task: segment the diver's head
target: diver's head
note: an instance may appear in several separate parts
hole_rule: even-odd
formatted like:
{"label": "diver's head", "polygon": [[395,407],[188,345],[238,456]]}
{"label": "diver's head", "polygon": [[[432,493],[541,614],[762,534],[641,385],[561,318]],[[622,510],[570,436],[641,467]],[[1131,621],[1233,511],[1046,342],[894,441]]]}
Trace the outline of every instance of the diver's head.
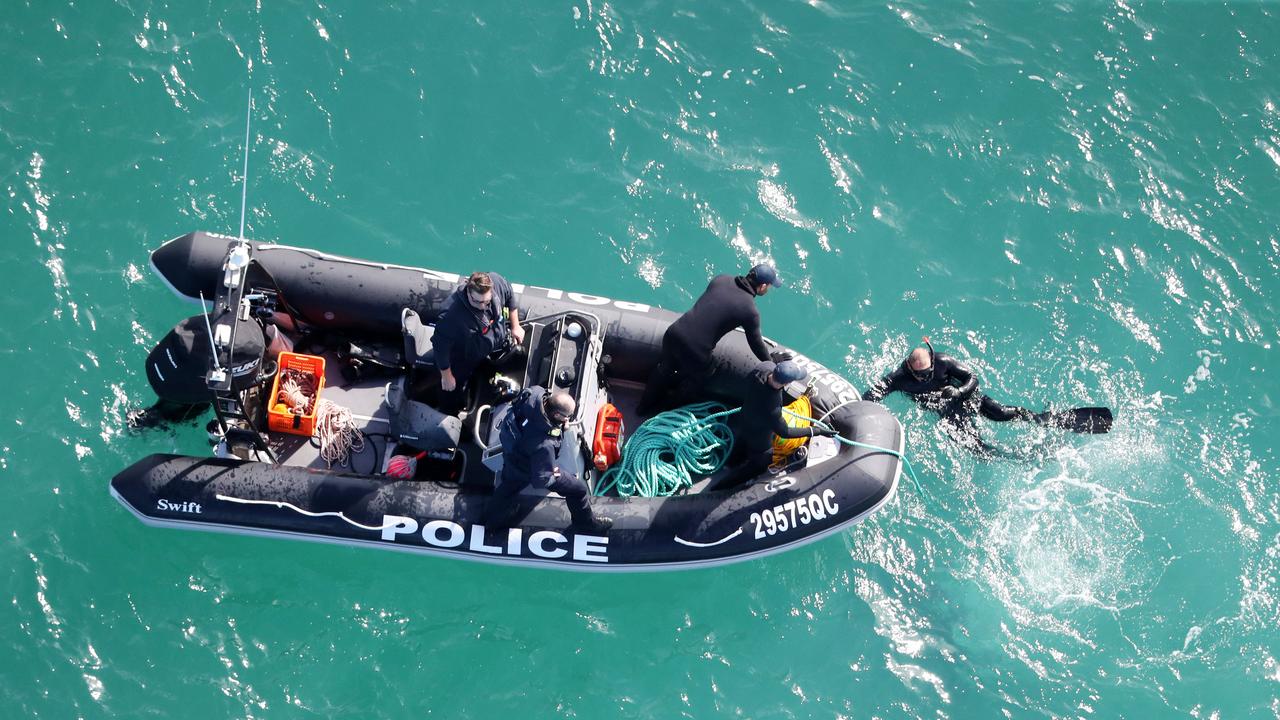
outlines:
{"label": "diver's head", "polygon": [[577,405],[574,399],[569,393],[562,391],[557,391],[546,395],[543,402],[543,409],[548,419],[557,424],[564,424],[572,418]]}
{"label": "diver's head", "polygon": [[905,363],[907,370],[917,381],[924,382],[932,379],[934,373],[933,360],[933,354],[930,350],[923,347],[917,347],[912,352]]}
{"label": "diver's head", "polygon": [[768,264],[758,264],[751,269],[746,276],[746,278],[752,289],[757,296],[761,296],[766,295],[770,287],[781,287],[776,271],[773,266]]}

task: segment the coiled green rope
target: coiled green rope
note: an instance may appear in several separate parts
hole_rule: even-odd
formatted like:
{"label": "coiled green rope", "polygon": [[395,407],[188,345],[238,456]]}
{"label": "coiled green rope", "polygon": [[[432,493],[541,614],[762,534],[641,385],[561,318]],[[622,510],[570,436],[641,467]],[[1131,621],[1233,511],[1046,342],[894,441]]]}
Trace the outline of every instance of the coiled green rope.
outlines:
{"label": "coiled green rope", "polygon": [[596,484],[595,495],[603,495],[616,488],[619,496],[665,497],[692,486],[694,476],[710,475],[720,468],[728,457],[733,445],[733,432],[721,419],[740,410],[729,410],[717,403],[708,402],[688,406],[661,413],[646,421],[627,439],[620,462],[604,474]]}
{"label": "coiled green rope", "polygon": [[[712,474],[722,466],[732,450],[734,433],[721,419],[738,412],[740,408],[728,409],[717,403],[707,402],[684,407],[659,414],[642,424],[626,442],[620,462],[604,474],[596,484],[594,495],[601,496],[616,488],[619,496],[665,497],[692,486],[694,475],[704,476]],[[890,454],[900,459],[921,497],[931,501],[931,497],[922,487],[908,458],[898,451],[852,440],[836,434],[835,439],[848,445]],[[832,430],[827,423],[783,408],[784,413]]]}

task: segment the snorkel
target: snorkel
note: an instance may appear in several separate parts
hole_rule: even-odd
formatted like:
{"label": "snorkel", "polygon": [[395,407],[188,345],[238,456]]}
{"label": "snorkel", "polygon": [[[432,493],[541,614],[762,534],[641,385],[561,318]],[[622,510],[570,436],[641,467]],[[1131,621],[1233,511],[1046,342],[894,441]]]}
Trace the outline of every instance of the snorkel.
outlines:
{"label": "snorkel", "polygon": [[911,365],[910,356],[904,363],[904,365],[911,376],[919,382],[927,382],[933,378],[936,367],[936,352],[929,339],[928,336],[922,336],[922,340],[928,349],[929,353],[930,364],[928,369],[918,370]]}

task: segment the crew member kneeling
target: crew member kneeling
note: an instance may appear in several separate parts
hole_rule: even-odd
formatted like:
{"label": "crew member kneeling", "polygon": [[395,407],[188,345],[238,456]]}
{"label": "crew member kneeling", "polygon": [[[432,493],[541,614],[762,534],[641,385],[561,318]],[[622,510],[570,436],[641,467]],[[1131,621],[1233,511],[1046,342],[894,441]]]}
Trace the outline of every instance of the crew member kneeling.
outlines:
{"label": "crew member kneeling", "polygon": [[565,498],[575,527],[592,532],[604,532],[613,525],[610,518],[594,517],[588,501],[588,487],[578,475],[563,471],[557,463],[565,426],[574,414],[576,403],[570,394],[560,391],[549,393],[543,388],[535,386],[529,388],[514,400],[512,409],[502,421],[499,437],[503,452],[503,466],[496,489],[486,508],[484,524],[491,527],[502,526],[509,520],[513,510],[513,499],[528,485],[552,490]]}
{"label": "crew member kneeling", "polygon": [[735,488],[765,472],[770,465],[774,434],[786,438],[822,436],[834,436],[836,431],[822,427],[790,427],[784,419],[782,390],[786,385],[805,379],[808,373],[791,360],[777,363],[767,361],[759,364],[751,375],[740,412],[730,417],[729,424],[734,432],[734,446],[725,466],[729,468],[728,474],[708,485],[704,492]]}

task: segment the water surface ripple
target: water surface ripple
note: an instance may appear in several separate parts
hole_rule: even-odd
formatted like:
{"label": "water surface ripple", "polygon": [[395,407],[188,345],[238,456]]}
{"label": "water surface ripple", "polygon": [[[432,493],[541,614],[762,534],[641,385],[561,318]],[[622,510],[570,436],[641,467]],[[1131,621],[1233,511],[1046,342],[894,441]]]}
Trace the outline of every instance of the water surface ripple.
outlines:
{"label": "water surface ripple", "polygon": [[[583,0],[555,5],[244,3],[218,8],[146,3],[13,3],[0,18],[0,47],[7,62],[0,109],[5,198],[0,369],[8,388],[0,461],[11,496],[0,512],[5,573],[0,701],[13,717],[548,717],[695,718],[1280,717],[1280,506],[1276,494],[1277,201],[1280,196],[1280,29],[1272,5],[1253,3],[806,3],[622,4]],[[994,398],[1038,408],[1108,404],[1119,418],[1110,436],[1071,437],[1026,426],[983,424],[983,437],[1022,459],[980,461],[901,397],[886,402],[902,418],[925,494],[904,483],[896,502],[845,535],[762,561],[692,573],[601,578],[493,567],[315,545],[144,528],[106,495],[109,476],[147,452],[206,452],[198,427],[137,437],[120,431],[126,411],[149,400],[140,361],[159,335],[189,312],[148,272],[147,251],[190,229],[234,232],[238,223],[243,102],[253,87],[248,235],[454,272],[490,267],[522,281],[684,308],[712,274],[771,259],[787,286],[761,301],[767,333],[867,385],[928,333],[941,350],[970,361]]]}

